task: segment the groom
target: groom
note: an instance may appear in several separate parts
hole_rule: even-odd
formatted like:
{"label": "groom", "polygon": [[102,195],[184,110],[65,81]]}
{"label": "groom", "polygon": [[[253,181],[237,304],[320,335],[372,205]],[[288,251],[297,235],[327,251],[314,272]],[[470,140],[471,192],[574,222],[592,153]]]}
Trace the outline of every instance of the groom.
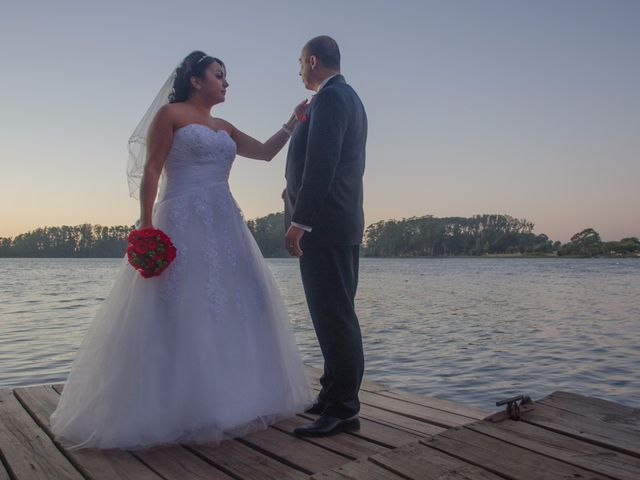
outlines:
{"label": "groom", "polygon": [[300,58],[300,75],[306,88],[317,92],[292,134],[287,157],[286,171],[287,187],[284,193],[286,227],[285,245],[290,255],[299,257],[301,275],[307,302],[324,360],[324,372],[320,380],[322,387],[316,402],[307,412],[321,415],[317,420],[294,431],[297,436],[324,436],[360,428],[358,414],[360,407],[358,393],[364,370],[364,361],[361,334],[354,306],[359,266],[359,246],[362,241],[364,225],[363,200],[363,179],[367,130],[366,112],[359,98],[340,73],[340,53],[336,41],[326,35],[310,39],[303,48]]}

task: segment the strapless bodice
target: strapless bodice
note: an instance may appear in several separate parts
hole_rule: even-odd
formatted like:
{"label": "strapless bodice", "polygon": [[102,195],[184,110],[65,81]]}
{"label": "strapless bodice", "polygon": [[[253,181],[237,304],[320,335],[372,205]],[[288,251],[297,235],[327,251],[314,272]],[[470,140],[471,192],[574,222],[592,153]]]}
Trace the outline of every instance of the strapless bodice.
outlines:
{"label": "strapless bodice", "polygon": [[171,148],[164,165],[164,173],[160,195],[160,199],[165,200],[209,185],[220,184],[227,185],[230,171],[236,152],[236,144],[225,130],[215,131],[205,125],[192,123],[180,128],[174,132],[173,141]]}

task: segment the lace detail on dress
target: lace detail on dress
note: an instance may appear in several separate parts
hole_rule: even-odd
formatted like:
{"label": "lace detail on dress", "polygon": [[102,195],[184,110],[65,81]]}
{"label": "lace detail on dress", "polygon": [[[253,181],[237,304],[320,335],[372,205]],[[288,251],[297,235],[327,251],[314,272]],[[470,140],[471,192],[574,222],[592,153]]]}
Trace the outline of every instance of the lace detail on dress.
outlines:
{"label": "lace detail on dress", "polygon": [[162,229],[169,235],[176,247],[176,257],[174,261],[160,277],[161,285],[162,298],[168,311],[173,313],[180,300],[180,291],[179,286],[188,253],[187,243],[183,241],[180,232],[183,231],[189,220],[189,207],[187,199],[183,197],[175,199],[168,210],[168,226]]}
{"label": "lace detail on dress", "polygon": [[205,260],[207,263],[207,271],[206,294],[210,311],[216,320],[220,321],[220,316],[223,311],[224,293],[220,276],[221,264],[221,257],[218,249],[214,247],[205,251]]}
{"label": "lace detail on dress", "polygon": [[194,206],[194,210],[204,225],[212,225],[212,212],[208,203],[206,193],[204,190],[199,190],[197,194],[195,195],[193,200]]}

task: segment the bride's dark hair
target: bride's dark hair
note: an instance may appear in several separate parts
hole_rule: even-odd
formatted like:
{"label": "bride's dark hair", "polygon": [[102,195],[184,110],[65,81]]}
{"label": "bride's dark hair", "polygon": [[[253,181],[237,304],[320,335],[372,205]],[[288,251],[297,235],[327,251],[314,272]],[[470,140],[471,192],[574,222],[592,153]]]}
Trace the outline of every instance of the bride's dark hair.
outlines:
{"label": "bride's dark hair", "polygon": [[220,64],[226,70],[224,63],[219,59],[207,55],[201,51],[194,51],[185,58],[176,70],[172,91],[169,96],[169,103],[182,102],[187,100],[191,91],[191,76],[203,79],[208,66],[215,62]]}

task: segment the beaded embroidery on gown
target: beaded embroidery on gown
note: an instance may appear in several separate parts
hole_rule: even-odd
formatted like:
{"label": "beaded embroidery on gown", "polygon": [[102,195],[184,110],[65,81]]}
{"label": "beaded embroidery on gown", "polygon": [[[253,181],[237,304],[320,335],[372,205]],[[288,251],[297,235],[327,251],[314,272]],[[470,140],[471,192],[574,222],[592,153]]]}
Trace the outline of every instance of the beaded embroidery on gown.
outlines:
{"label": "beaded embroidery on gown", "polygon": [[180,443],[218,442],[264,428],[309,406],[314,399],[280,293],[229,189],[228,178],[237,146],[225,131],[214,131],[205,125],[189,124],[175,131],[172,147],[165,163],[159,195],[153,211],[153,225],[168,234],[177,248],[177,259],[158,277],[144,279],[123,259],[111,292],[100,308],[83,339],[55,412],[51,415],[51,427],[57,439],[68,448],[120,448],[133,449]]}

